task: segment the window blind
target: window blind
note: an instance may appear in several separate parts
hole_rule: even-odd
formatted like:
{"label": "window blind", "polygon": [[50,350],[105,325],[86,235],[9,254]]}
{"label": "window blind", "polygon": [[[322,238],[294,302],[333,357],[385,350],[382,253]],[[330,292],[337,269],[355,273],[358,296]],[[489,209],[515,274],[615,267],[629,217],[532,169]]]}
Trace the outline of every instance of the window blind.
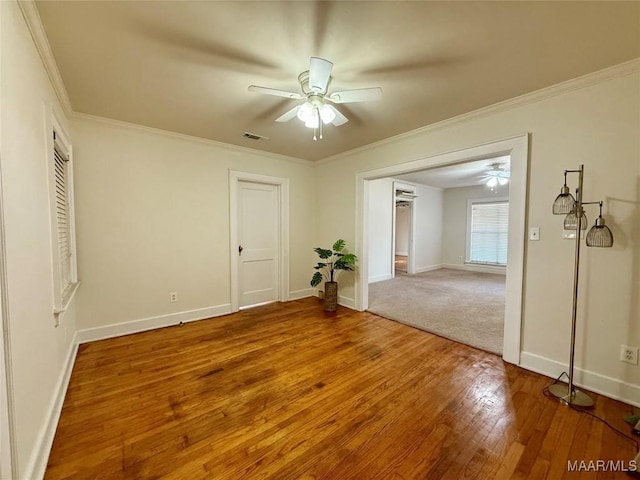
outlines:
{"label": "window blind", "polygon": [[508,223],[509,203],[506,201],[494,202],[472,203],[471,210],[470,257],[470,262],[503,265],[507,265],[508,235]]}
{"label": "window blind", "polygon": [[68,167],[66,154],[65,156],[56,145],[54,149],[55,172],[55,204],[57,231],[58,251],[60,266],[60,278],[61,294],[64,299],[72,286],[71,270],[72,253],[71,255],[69,201]]}

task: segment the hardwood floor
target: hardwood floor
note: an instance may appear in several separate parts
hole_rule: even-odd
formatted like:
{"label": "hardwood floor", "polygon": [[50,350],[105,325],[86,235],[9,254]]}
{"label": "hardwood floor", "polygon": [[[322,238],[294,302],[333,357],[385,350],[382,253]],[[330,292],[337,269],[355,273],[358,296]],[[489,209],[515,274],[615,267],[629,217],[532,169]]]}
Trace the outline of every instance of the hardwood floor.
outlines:
{"label": "hardwood floor", "polygon": [[[568,461],[611,460],[628,462],[636,454],[634,445],[592,418],[541,394],[549,379],[502,362],[501,358],[374,315],[340,308],[336,316],[326,317],[317,298],[281,304],[272,304],[231,315],[148,332],[81,345],[70,382],[46,473],[46,479],[76,478],[259,479],[405,479],[580,478],[580,474],[567,472]],[[630,432],[622,417],[634,412],[630,406],[596,395],[596,413],[626,432]],[[585,478],[618,478],[622,473],[582,473]]]}

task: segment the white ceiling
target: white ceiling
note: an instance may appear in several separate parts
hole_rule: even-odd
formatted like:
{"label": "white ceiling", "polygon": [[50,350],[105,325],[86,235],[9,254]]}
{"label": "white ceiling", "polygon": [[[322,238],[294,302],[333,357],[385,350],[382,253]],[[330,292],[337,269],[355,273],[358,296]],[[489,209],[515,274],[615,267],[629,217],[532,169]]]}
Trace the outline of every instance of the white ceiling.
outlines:
{"label": "white ceiling", "polygon": [[509,171],[510,167],[510,158],[508,155],[499,157],[487,159],[471,161],[454,165],[444,166],[395,176],[394,179],[443,189],[476,186],[486,184],[485,174],[492,169],[492,165],[499,164],[505,171]]}
{"label": "white ceiling", "polygon": [[[640,57],[640,2],[576,2],[340,1],[149,1],[38,1],[37,6],[74,111],[311,160],[317,160],[623,62]],[[247,92],[248,84],[298,91],[297,75],[308,68],[309,56],[318,56],[334,62],[330,91],[380,86],[383,90],[382,101],[338,106],[351,121],[341,127],[327,127],[323,141],[313,142],[311,131],[296,119],[286,125],[273,120],[296,104],[293,100]],[[270,138],[254,142],[241,136],[246,130]]]}

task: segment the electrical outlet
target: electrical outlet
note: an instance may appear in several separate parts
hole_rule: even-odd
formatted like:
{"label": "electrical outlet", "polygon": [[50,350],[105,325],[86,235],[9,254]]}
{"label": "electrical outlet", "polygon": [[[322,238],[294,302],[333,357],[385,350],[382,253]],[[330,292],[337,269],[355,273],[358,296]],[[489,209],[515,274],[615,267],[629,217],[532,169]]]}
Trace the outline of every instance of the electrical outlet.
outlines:
{"label": "electrical outlet", "polygon": [[638,365],[638,347],[629,346],[622,344],[620,352],[620,361],[634,365]]}
{"label": "electrical outlet", "polygon": [[170,292],[170,303],[174,303],[178,301],[178,293],[176,292]]}

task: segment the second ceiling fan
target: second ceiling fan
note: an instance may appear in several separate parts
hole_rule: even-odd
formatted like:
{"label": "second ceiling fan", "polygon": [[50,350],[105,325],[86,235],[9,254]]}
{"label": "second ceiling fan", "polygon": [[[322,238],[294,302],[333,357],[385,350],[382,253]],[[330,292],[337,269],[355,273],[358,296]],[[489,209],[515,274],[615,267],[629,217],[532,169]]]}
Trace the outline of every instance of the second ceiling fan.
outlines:
{"label": "second ceiling fan", "polygon": [[305,123],[305,126],[314,130],[314,141],[318,138],[323,138],[323,124],[331,123],[335,126],[340,126],[349,120],[336,108],[331,104],[351,103],[378,100],[382,97],[382,89],[378,87],[347,90],[328,93],[328,87],[331,80],[331,72],[333,63],[318,57],[311,57],[309,70],[302,72],[298,77],[302,93],[298,93],[254,85],[248,87],[249,91],[288,98],[295,100],[305,99],[305,102],[292,108],[276,119],[276,122],[286,122],[296,117]]}

